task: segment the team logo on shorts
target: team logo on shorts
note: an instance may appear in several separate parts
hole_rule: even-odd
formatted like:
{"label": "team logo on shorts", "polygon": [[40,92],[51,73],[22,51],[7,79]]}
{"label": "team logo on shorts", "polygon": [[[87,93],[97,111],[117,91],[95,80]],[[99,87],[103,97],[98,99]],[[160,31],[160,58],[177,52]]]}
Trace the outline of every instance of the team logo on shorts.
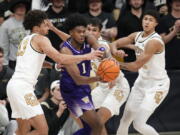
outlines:
{"label": "team logo on shorts", "polygon": [[120,101],[119,102],[123,99],[124,95],[123,96],[123,91],[122,91],[118,89],[116,89],[113,95],[115,96],[116,100]]}
{"label": "team logo on shorts", "polygon": [[89,103],[90,102],[88,97],[87,96],[83,98],[82,97],[82,101],[85,103]]}
{"label": "team logo on shorts", "polygon": [[31,93],[27,94],[24,96],[24,97],[27,104],[28,105],[35,106],[39,104],[38,100],[37,100],[36,96]]}
{"label": "team logo on shorts", "polygon": [[157,91],[154,98],[156,103],[159,104],[163,97],[163,92],[161,91]]}

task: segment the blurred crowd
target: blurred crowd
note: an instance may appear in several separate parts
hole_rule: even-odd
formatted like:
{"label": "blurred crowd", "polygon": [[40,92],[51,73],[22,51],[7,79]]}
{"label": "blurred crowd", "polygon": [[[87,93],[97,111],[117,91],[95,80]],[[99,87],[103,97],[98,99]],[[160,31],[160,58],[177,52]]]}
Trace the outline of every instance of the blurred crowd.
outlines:
{"label": "blurred crowd", "polygon": [[[142,30],[141,20],[144,12],[148,9],[157,10],[159,13],[159,24],[156,30],[162,37],[165,43],[166,57],[166,70],[180,70],[180,0],[107,0],[0,0],[0,135],[13,135],[13,134],[17,127],[16,121],[11,118],[11,112],[6,93],[6,87],[7,83],[14,71],[16,63],[16,53],[21,40],[31,31],[26,31],[23,26],[23,21],[24,17],[28,11],[36,9],[45,11],[47,14],[51,22],[59,29],[66,32],[63,26],[63,24],[68,16],[73,13],[78,12],[89,18],[98,18],[102,24],[102,29],[101,33],[102,37],[110,42],[119,38],[125,37],[133,32],[140,31]],[[57,80],[60,78],[59,73],[55,68],[55,64],[51,59],[47,57],[35,88],[35,92],[40,102],[45,113],[50,131],[50,135],[64,134],[69,135],[80,127],[73,120],[71,115],[64,105],[62,97],[57,95],[59,89]],[[51,31],[49,31],[48,37],[54,47],[58,50],[62,41],[56,34]],[[135,52],[131,50],[125,49],[124,51],[129,55],[122,60],[128,62],[135,60]],[[73,130],[66,129],[66,127],[71,128]]]}

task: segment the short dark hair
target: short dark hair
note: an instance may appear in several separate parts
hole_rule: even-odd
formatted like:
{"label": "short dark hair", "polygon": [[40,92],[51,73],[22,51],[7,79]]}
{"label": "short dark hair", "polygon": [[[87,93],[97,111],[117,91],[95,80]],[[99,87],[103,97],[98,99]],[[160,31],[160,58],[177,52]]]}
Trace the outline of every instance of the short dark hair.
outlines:
{"label": "short dark hair", "polygon": [[66,20],[64,25],[66,30],[68,31],[66,32],[68,32],[78,26],[82,26],[86,27],[87,25],[87,18],[84,16],[78,13],[73,13],[75,14],[71,14]]}
{"label": "short dark hair", "polygon": [[23,24],[26,30],[33,30],[31,29],[35,26],[39,26],[44,20],[48,19],[48,17],[46,13],[40,10],[31,10],[33,11],[29,11],[25,17]]}
{"label": "short dark hair", "polygon": [[0,47],[0,53],[4,54],[4,52],[3,48]]}
{"label": "short dark hair", "polygon": [[160,18],[160,17],[159,13],[155,10],[146,10],[143,15],[143,18],[146,14],[147,15],[153,16],[156,20],[158,23]]}
{"label": "short dark hair", "polygon": [[93,26],[97,26],[101,31],[102,27],[102,23],[100,19],[96,17],[92,18],[91,17],[88,21],[88,24],[91,24]]}

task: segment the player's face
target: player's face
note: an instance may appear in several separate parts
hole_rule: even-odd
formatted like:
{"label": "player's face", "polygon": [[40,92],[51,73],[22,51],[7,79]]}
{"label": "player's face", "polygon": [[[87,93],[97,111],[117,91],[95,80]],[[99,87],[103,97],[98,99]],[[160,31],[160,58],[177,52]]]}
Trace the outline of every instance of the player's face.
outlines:
{"label": "player's face", "polygon": [[39,29],[39,33],[43,35],[47,35],[49,30],[49,26],[48,25],[47,20],[45,20],[40,24]]}
{"label": "player's face", "polygon": [[72,36],[74,40],[80,44],[83,44],[85,40],[85,37],[86,27],[82,26],[78,26],[76,27],[72,30],[70,32],[71,38]]}
{"label": "player's face", "polygon": [[180,11],[180,0],[174,0],[172,4],[172,9],[176,11]]}
{"label": "player's face", "polygon": [[0,70],[2,68],[3,64],[3,55],[0,51]]}
{"label": "player's face", "polygon": [[145,15],[143,18],[142,23],[144,32],[145,31],[146,32],[150,32],[150,33],[154,31],[156,26],[158,25],[156,24],[158,24],[156,20],[153,16],[149,15]]}
{"label": "player's face", "polygon": [[136,9],[140,9],[142,6],[144,2],[144,0],[130,0],[130,3],[128,4],[130,4],[132,8]]}
{"label": "player's face", "polygon": [[90,23],[87,27],[87,34],[90,34],[93,35],[97,40],[100,36],[100,30],[98,26],[94,26],[91,24]]}

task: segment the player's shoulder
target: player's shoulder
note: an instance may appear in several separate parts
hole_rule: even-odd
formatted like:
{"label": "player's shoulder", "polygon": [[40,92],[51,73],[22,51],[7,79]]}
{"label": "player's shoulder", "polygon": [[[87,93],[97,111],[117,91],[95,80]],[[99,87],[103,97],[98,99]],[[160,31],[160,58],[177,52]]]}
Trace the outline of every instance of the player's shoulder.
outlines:
{"label": "player's shoulder", "polygon": [[42,42],[40,43],[44,42],[48,42],[47,41],[49,42],[50,41],[46,36],[38,34],[37,34],[33,36],[33,40],[37,42]]}
{"label": "player's shoulder", "polygon": [[68,47],[64,46],[65,47],[61,47],[60,52],[66,54],[72,54],[70,55],[74,54],[72,52]]}

